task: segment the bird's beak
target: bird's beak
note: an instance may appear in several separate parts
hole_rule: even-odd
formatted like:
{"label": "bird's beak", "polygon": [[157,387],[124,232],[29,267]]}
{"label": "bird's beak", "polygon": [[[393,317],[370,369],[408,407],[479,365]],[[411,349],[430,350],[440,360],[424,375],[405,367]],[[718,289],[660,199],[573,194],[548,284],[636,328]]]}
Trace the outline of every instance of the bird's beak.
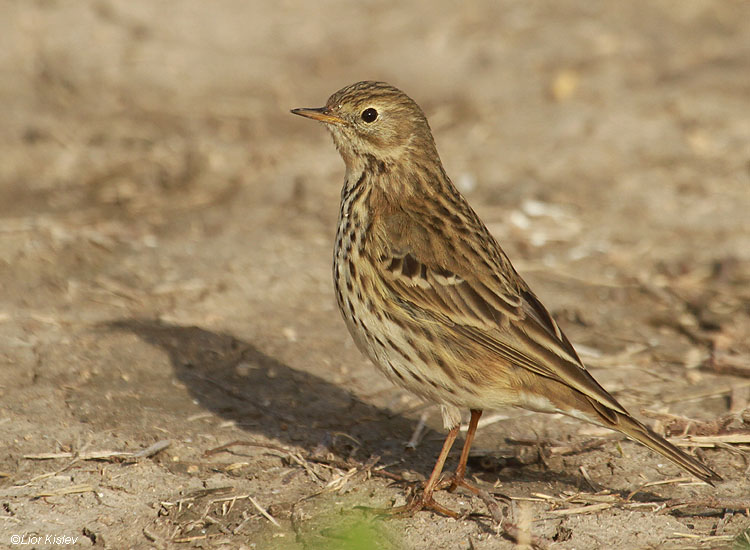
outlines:
{"label": "bird's beak", "polygon": [[329,124],[336,124],[338,125],[346,123],[343,119],[330,113],[327,107],[320,108],[302,108],[292,109],[291,113]]}

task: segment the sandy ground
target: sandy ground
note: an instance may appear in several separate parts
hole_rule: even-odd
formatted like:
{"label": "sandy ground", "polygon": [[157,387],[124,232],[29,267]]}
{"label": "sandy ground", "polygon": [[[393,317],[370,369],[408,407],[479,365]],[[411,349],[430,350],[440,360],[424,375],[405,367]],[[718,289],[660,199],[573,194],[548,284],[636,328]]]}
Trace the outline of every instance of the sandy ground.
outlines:
{"label": "sandy ground", "polygon": [[[0,14],[0,548],[35,548],[504,549],[517,544],[491,521],[482,502],[466,494],[439,493],[438,500],[468,515],[459,521],[423,512],[411,518],[378,521],[354,507],[402,504],[410,484],[427,476],[443,439],[439,412],[389,384],[354,348],[335,307],[329,265],[344,166],[322,127],[288,114],[289,108],[320,105],[338,88],[361,79],[385,79],[413,95],[430,119],[446,168],[573,341],[599,381],[636,414],[695,451],[727,480],[714,488],[694,481],[643,447],[573,420],[512,410],[497,411],[479,431],[470,471],[482,486],[511,497],[504,509],[524,539],[531,535],[550,548],[727,548],[748,529],[750,410],[750,2],[481,2],[457,11],[455,3],[335,2],[1,0]],[[421,417],[428,428],[414,450],[405,447]]]}

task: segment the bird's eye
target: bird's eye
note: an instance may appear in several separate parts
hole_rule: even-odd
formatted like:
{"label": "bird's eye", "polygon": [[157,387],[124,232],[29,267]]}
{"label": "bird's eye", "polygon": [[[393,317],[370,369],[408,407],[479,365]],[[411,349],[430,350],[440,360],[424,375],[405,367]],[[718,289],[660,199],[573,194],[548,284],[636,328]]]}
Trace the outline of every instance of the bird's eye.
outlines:
{"label": "bird's eye", "polygon": [[367,123],[371,123],[375,121],[378,116],[378,112],[373,108],[367,108],[361,113],[361,117],[363,121]]}

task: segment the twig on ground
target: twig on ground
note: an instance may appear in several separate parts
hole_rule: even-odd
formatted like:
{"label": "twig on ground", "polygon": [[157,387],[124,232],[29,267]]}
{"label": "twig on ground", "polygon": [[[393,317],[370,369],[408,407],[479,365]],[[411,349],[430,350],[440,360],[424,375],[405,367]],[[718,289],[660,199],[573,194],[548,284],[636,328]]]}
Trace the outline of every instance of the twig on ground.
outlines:
{"label": "twig on ground", "polygon": [[423,411],[418,422],[410,439],[405,446],[411,449],[415,449],[421,440],[424,434],[426,426],[426,421],[429,416],[429,411]]}
{"label": "twig on ground", "polygon": [[94,487],[88,484],[79,484],[48,491],[44,491],[36,494],[32,498],[36,499],[40,498],[73,494],[85,493],[94,491]]}
{"label": "twig on ground", "polygon": [[153,543],[158,549],[164,548],[165,545],[163,540],[159,537],[151,532],[147,527],[142,528],[142,532],[146,539]]}
{"label": "twig on ground", "polygon": [[23,458],[31,460],[48,460],[64,458],[73,458],[77,460],[92,460],[115,461],[136,458],[147,458],[152,456],[171,445],[172,440],[161,440],[146,448],[138,452],[118,451],[101,451],[67,452],[44,453],[24,455]]}
{"label": "twig on ground", "polygon": [[689,539],[694,540],[701,543],[713,543],[733,540],[735,537],[731,535],[701,535],[689,533],[673,532],[670,537],[671,538]]}
{"label": "twig on ground", "polygon": [[703,362],[699,369],[723,375],[730,375],[739,377],[750,378],[750,362],[746,357],[733,355],[721,352],[714,352],[707,360]]}
{"label": "twig on ground", "polygon": [[743,433],[734,433],[710,436],[698,436],[688,435],[682,440],[671,440],[674,445],[685,447],[699,447],[710,448],[720,446],[725,444],[742,445],[750,445],[750,431]]}
{"label": "twig on ground", "polygon": [[171,445],[172,441],[168,439],[164,439],[159,441],[144,449],[140,451],[133,453],[133,458],[148,458],[155,455],[161,451],[167,448]]}
{"label": "twig on ground", "polygon": [[677,434],[681,436],[693,435],[694,436],[714,436],[720,434],[725,434],[731,431],[729,427],[737,418],[737,414],[730,414],[722,416],[713,420],[707,421],[692,419],[684,416],[645,409],[641,409],[641,414],[646,417],[661,421],[664,425],[665,431],[668,435]]}
{"label": "twig on ground", "polygon": [[184,543],[197,541],[202,540],[206,540],[208,537],[208,535],[198,535],[194,536],[189,536],[177,538],[172,539],[172,542],[179,543]]}
{"label": "twig on ground", "polygon": [[242,514],[242,520],[232,531],[232,535],[237,535],[245,525],[247,523],[252,519],[258,516],[252,515],[248,515],[247,512],[243,511]]}
{"label": "twig on ground", "polygon": [[479,489],[475,494],[486,506],[493,520],[498,524],[502,524],[504,520],[504,517],[496,498],[485,490]]}
{"label": "twig on ground", "polygon": [[310,465],[306,457],[303,456],[301,452],[268,443],[263,443],[245,440],[235,440],[224,445],[208,450],[203,453],[203,457],[211,456],[220,452],[228,451],[235,446],[250,446],[268,449],[280,453],[291,462],[293,462],[303,467],[314,482],[321,483],[326,482]]}
{"label": "twig on ground", "polygon": [[705,498],[681,499],[671,499],[662,503],[659,509],[655,511],[662,512],[670,512],[679,508],[690,507],[695,507],[718,510],[729,510],[741,512],[750,515],[750,499],[731,499],[717,498],[709,496]]}
{"label": "twig on ground", "polygon": [[218,453],[228,451],[235,446],[249,446],[270,449],[281,453],[285,455],[293,451],[278,445],[267,443],[256,442],[247,440],[234,440],[225,444],[205,451],[202,456],[207,457]]}
{"label": "twig on ground", "polygon": [[587,440],[577,444],[557,444],[545,448],[545,451],[551,455],[569,456],[584,453],[599,448],[608,444],[610,440],[597,438],[598,439]]}
{"label": "twig on ground", "polygon": [[592,489],[596,492],[600,491],[601,487],[593,481],[591,477],[583,465],[578,468],[584,479]]}
{"label": "twig on ground", "polygon": [[252,497],[248,495],[248,499],[259,512],[267,519],[277,527],[281,527],[279,523]]}
{"label": "twig on ground", "polygon": [[557,516],[564,516],[584,514],[595,512],[611,508],[616,505],[613,503],[598,503],[572,508],[552,510],[547,513]]}
{"label": "twig on ground", "polygon": [[206,522],[217,526],[218,529],[224,534],[228,535],[232,534],[231,532],[223,523],[209,515],[205,514],[203,517]]}
{"label": "twig on ground", "polygon": [[[375,475],[379,477],[383,477],[400,482],[408,481],[401,476],[384,470],[389,465],[384,465],[377,468],[373,467],[380,458],[376,456],[372,457],[368,462],[364,464],[353,461],[347,461],[339,459],[326,457],[305,455],[304,458],[307,462],[311,462],[340,469],[347,471],[353,467],[357,467],[364,471],[367,470],[369,475]],[[203,453],[204,456],[210,456],[222,452],[228,451],[234,446],[251,446],[269,449],[281,453],[285,456],[291,456],[293,452],[298,458],[302,458],[303,454],[299,451],[294,451],[277,445],[243,440],[235,440],[224,445],[208,450]],[[299,463],[296,459],[292,458],[292,461]],[[372,466],[366,466],[372,461]]]}
{"label": "twig on ground", "polygon": [[692,482],[694,478],[685,476],[683,477],[675,478],[671,479],[654,481],[648,482],[642,485],[636,489],[630,492],[625,499],[625,503],[631,500],[633,496],[640,492],[644,489],[650,487],[670,484],[679,483]]}

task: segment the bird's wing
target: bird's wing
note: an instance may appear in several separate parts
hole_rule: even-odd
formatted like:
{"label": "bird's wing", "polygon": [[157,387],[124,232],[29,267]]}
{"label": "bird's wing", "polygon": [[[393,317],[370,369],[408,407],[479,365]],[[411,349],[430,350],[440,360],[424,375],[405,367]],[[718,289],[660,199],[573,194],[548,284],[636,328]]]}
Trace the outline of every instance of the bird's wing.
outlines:
{"label": "bird's wing", "polygon": [[[622,407],[586,370],[571,344],[550,314],[515,271],[495,240],[486,232],[486,243],[493,253],[480,252],[455,242],[451,244],[432,242],[430,248],[410,246],[409,239],[400,238],[383,247],[375,266],[393,300],[407,303],[420,311],[420,317],[427,317],[452,326],[455,331],[511,364],[572,387],[602,404],[617,411],[625,412]],[[440,250],[453,245],[455,250]]]}
{"label": "bird's wing", "polygon": [[490,285],[478,280],[470,280],[445,267],[419,259],[414,251],[383,255],[379,268],[388,285],[395,295],[408,301],[414,305],[439,315],[452,324],[490,328],[505,319],[519,319],[521,315],[521,301],[515,295],[504,288],[498,288],[497,281],[489,281]]}

